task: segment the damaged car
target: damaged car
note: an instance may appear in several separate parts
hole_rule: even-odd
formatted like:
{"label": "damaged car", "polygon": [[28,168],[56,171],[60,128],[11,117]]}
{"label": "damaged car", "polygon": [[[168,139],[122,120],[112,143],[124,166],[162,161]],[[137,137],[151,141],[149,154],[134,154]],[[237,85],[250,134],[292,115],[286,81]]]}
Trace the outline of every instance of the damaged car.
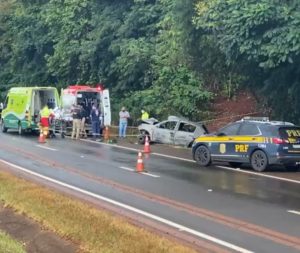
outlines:
{"label": "damaged car", "polygon": [[141,125],[138,126],[139,133],[138,140],[139,144],[144,144],[146,135],[148,136],[150,141],[156,143],[169,144],[174,145],[178,145],[187,147],[191,147],[193,142],[196,138],[200,136],[208,133],[207,128],[202,123],[198,123],[192,122],[183,118],[178,117],[174,116],[169,116],[167,120],[160,122],[153,118],[143,121]]}

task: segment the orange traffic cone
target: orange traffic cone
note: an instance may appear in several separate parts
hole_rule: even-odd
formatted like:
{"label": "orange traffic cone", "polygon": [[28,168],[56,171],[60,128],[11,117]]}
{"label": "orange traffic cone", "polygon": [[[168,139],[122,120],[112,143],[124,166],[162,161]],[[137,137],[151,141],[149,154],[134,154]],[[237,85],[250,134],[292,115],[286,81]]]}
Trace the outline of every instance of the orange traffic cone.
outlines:
{"label": "orange traffic cone", "polygon": [[144,149],[144,153],[150,153],[151,152],[149,140],[149,138],[146,134],[145,140]]}
{"label": "orange traffic cone", "polygon": [[142,152],[139,152],[138,155],[136,168],[136,172],[144,172],[144,166]]}
{"label": "orange traffic cone", "polygon": [[109,140],[109,127],[107,126],[105,127],[104,140],[107,141]]}
{"label": "orange traffic cone", "polygon": [[46,143],[45,139],[45,135],[44,137],[43,132],[40,132],[39,138],[38,141],[40,143]]}

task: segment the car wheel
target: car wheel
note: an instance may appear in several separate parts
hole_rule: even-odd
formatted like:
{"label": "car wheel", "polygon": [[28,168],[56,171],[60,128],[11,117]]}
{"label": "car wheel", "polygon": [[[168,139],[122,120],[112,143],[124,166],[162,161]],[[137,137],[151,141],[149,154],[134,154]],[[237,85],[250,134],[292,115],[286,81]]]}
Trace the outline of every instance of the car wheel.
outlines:
{"label": "car wheel", "polygon": [[20,122],[18,125],[18,131],[19,135],[22,135],[24,133],[24,129],[23,131],[22,127]]}
{"label": "car wheel", "polygon": [[146,135],[142,134],[138,136],[138,142],[140,145],[144,145],[145,141],[145,136]]}
{"label": "car wheel", "polygon": [[8,129],[9,128],[5,127],[4,121],[2,119],[1,129],[3,133],[6,133]]}
{"label": "car wheel", "polygon": [[242,164],[243,163],[235,162],[229,162],[229,165],[234,168],[237,168],[241,166]]}
{"label": "car wheel", "polygon": [[261,150],[257,150],[252,154],[251,159],[251,165],[254,170],[260,172],[264,171],[267,168],[268,164],[268,159],[266,153]]}
{"label": "car wheel", "polygon": [[202,166],[209,166],[211,163],[211,155],[209,149],[205,146],[202,145],[197,148],[195,152],[194,157],[197,163]]}

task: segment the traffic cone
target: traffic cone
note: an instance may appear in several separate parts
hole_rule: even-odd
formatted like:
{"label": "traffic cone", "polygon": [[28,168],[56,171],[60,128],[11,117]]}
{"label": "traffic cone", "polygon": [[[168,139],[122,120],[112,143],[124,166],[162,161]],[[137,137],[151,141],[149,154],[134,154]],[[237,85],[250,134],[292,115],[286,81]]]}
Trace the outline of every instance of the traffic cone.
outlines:
{"label": "traffic cone", "polygon": [[105,141],[109,141],[109,127],[107,126],[106,125],[104,135],[104,139]]}
{"label": "traffic cone", "polygon": [[138,155],[136,168],[136,172],[144,172],[144,166],[142,152],[139,152]]}
{"label": "traffic cone", "polygon": [[45,137],[42,131],[41,130],[38,141],[40,143],[46,143],[45,138]]}
{"label": "traffic cone", "polygon": [[144,149],[144,153],[150,153],[151,152],[149,140],[149,138],[146,134],[145,140]]}

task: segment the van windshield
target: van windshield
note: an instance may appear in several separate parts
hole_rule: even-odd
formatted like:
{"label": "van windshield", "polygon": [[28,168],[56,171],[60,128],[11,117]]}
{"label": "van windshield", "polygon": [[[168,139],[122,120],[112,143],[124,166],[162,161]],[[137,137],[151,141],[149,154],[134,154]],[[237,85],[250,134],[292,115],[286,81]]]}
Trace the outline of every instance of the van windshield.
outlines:
{"label": "van windshield", "polygon": [[290,143],[300,143],[300,127],[283,127],[279,129],[279,133],[281,138],[284,139],[289,140]]}

